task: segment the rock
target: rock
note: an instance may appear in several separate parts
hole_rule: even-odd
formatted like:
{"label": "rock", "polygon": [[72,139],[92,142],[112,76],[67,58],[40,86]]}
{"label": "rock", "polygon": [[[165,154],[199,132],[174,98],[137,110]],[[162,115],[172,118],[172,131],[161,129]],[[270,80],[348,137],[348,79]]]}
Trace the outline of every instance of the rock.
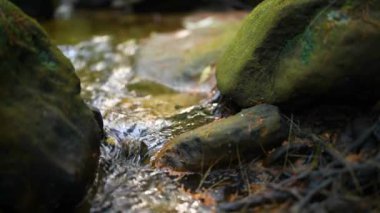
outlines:
{"label": "rock", "polygon": [[100,110],[98,108],[91,106],[89,106],[89,108],[92,112],[95,120],[96,121],[99,128],[100,128],[101,134],[101,138],[104,139],[106,135],[105,136],[104,126],[103,117]]}
{"label": "rock", "polygon": [[182,171],[187,170],[201,170],[205,171],[211,166],[217,163],[230,162],[237,159],[240,153],[241,159],[246,159],[265,150],[278,146],[288,136],[288,126],[281,116],[277,107],[270,105],[263,104],[244,110],[237,114],[228,118],[219,120],[185,133],[175,138],[166,144],[156,155],[153,162],[158,167],[168,167],[174,170]]}
{"label": "rock", "polygon": [[38,212],[50,212],[65,208],[71,209],[82,200],[94,178],[98,162],[101,131],[91,110],[85,105],[80,96],[80,83],[74,72],[73,66],[49,40],[45,33],[36,22],[29,18],[11,3],[4,0],[0,0],[1,13],[0,20],[0,68],[1,72],[0,85],[0,201],[0,211],[9,212],[27,212],[31,210]]}
{"label": "rock", "polygon": [[237,12],[232,12],[223,16],[213,13],[199,13],[188,18],[184,22],[185,29],[174,33],[162,33],[154,34],[149,38],[143,41],[137,53],[135,66],[134,69],[140,78],[157,82],[179,91],[209,91],[212,86],[208,83],[204,84],[200,83],[200,77],[202,72],[209,66],[215,63],[217,59],[223,51],[228,43],[233,37],[240,24],[242,17],[245,13]]}
{"label": "rock", "polygon": [[170,88],[153,81],[146,80],[134,79],[135,80],[131,82],[126,86],[129,91],[133,91],[139,96],[155,95],[170,94],[174,94],[177,92],[176,91]]}
{"label": "rock", "polygon": [[246,107],[261,103],[268,103],[296,109],[306,105],[324,102],[328,104],[332,103],[369,104],[380,99],[380,75],[378,71],[380,64],[380,55],[376,54],[380,47],[379,9],[380,1],[349,1],[299,0],[280,1],[276,0],[266,0],[255,8],[244,22],[242,27],[222,58],[217,65],[217,85],[223,94],[241,107]]}

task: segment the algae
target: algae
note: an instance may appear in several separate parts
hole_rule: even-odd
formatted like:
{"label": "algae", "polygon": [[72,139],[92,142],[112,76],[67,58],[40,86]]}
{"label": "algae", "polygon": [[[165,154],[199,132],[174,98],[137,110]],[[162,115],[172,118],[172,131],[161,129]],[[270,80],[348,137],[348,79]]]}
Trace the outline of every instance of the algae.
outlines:
{"label": "algae", "polygon": [[[218,87],[224,95],[242,107],[251,106],[262,102],[278,104],[293,108],[312,103],[319,100],[331,103],[353,102],[358,103],[367,103],[379,99],[379,94],[375,89],[379,84],[379,76],[376,72],[380,56],[376,53],[379,47],[379,30],[378,26],[379,12],[376,8],[378,1],[367,1],[357,5],[358,1],[286,1],[268,0],[256,7],[248,17],[232,43],[217,64],[217,79]],[[365,101],[365,97],[371,97]]]}
{"label": "algae", "polygon": [[[218,87],[222,93],[230,97],[242,106],[247,106],[262,102],[272,86],[272,74],[275,67],[275,62],[287,41],[303,31],[314,14],[327,1],[315,0],[311,1],[305,0],[292,0],[288,1],[268,0],[258,5],[245,20],[235,38],[227,49],[217,65],[217,73]],[[263,85],[259,82],[267,82]]]}
{"label": "algae", "polygon": [[[322,12],[320,16],[306,32],[300,36],[299,40],[293,49],[293,52],[281,58],[275,78],[274,89],[275,93],[271,101],[279,103],[283,103],[290,99],[300,102],[301,97],[319,97],[322,99],[321,95],[326,94],[330,102],[359,102],[366,103],[378,97],[378,92],[376,91],[380,78],[378,74],[378,63],[380,56],[374,54],[380,47],[380,33],[379,29],[357,17],[360,10],[350,11],[336,10],[335,8],[331,8]],[[313,50],[308,49],[312,44]],[[302,101],[312,101],[303,99]],[[335,18],[331,17],[335,14]]]}

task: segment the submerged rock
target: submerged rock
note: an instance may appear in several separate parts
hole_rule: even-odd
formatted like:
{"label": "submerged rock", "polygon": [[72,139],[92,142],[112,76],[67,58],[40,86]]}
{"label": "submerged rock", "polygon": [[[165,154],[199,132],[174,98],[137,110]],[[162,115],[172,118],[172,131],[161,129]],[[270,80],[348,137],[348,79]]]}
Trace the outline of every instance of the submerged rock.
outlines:
{"label": "submerged rock", "polygon": [[99,153],[99,144],[101,137],[101,131],[92,112],[81,99],[79,79],[75,75],[72,65],[50,41],[45,33],[38,24],[29,18],[8,1],[0,0],[1,13],[0,20],[0,68],[1,72],[0,85],[0,201],[0,211],[9,212],[26,212],[32,210],[38,212],[48,212],[64,208],[72,208],[82,200],[95,175]]}
{"label": "submerged rock", "polygon": [[270,103],[295,108],[307,104],[318,102],[363,104],[377,101],[380,97],[380,75],[378,71],[380,64],[380,57],[377,53],[380,47],[379,9],[380,1],[358,1],[294,0],[283,1],[273,0],[267,0],[255,8],[245,21],[242,27],[220,61],[217,66],[217,85],[223,94],[242,107],[252,106],[258,103]]}
{"label": "submerged rock", "polygon": [[187,170],[205,170],[217,163],[228,162],[241,158],[246,159],[281,144],[288,134],[288,127],[286,123],[282,118],[277,107],[270,105],[263,104],[245,110],[235,115],[228,118],[219,120],[191,131],[185,133],[175,138],[169,142],[159,151],[154,160],[154,164],[158,167],[168,167],[172,169],[180,171]]}
{"label": "submerged rock", "polygon": [[172,33],[162,33],[154,34],[149,38],[144,40],[137,52],[134,70],[136,70],[138,77],[160,83],[179,91],[199,91],[208,92],[214,86],[209,83],[201,82],[201,76],[203,71],[209,69],[208,66],[214,64],[230,40],[234,37],[236,30],[240,25],[241,19],[246,13],[236,12],[222,16],[210,13],[199,13],[188,18],[184,22],[185,29]]}

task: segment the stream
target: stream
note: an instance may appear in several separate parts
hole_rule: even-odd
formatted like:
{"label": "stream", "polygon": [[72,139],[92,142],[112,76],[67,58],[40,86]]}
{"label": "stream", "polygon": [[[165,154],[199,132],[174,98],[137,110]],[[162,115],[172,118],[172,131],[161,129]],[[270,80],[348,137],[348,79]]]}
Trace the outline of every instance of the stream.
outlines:
{"label": "stream", "polygon": [[216,111],[218,106],[213,101],[217,95],[214,91],[216,81],[213,77],[214,63],[224,44],[234,33],[245,13],[233,12],[220,14],[214,13],[178,14],[164,15],[155,14],[137,15],[127,15],[113,11],[78,11],[73,19],[42,23],[48,33],[63,52],[72,62],[81,81],[82,95],[86,103],[99,109],[102,113],[106,138],[101,145],[101,155],[97,177],[85,203],[80,209],[87,212],[211,212],[214,208],[205,205],[186,191],[176,179],[165,171],[152,168],[149,163],[151,158],[163,144],[175,136],[217,119]]}

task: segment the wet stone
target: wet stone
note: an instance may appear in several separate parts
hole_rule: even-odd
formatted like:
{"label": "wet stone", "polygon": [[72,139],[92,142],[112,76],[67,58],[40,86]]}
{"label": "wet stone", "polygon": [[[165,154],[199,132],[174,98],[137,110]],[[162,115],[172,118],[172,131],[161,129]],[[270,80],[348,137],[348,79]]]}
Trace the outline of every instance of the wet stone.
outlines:
{"label": "wet stone", "polygon": [[99,156],[99,146],[101,139],[101,114],[93,112],[86,106],[80,96],[80,83],[72,65],[50,41],[40,26],[8,1],[0,0],[1,15],[0,20],[0,70],[2,74],[0,81],[0,212],[53,212],[64,209],[69,212],[82,201],[93,181],[98,164]]}
{"label": "wet stone", "polygon": [[202,78],[203,71],[207,70],[210,65],[214,64],[226,47],[229,42],[235,35],[236,31],[240,25],[242,13],[231,13],[224,16],[213,15],[209,14],[204,18],[205,14],[200,14],[197,16],[188,18],[183,21],[184,29],[171,33],[157,33],[153,34],[148,38],[141,41],[141,45],[136,54],[136,59],[134,68],[139,78],[157,82],[178,91],[205,92],[209,92],[214,86]]}
{"label": "wet stone", "polygon": [[271,105],[263,104],[242,111],[234,116],[219,120],[185,133],[168,142],[158,153],[153,161],[156,167],[168,167],[174,170],[182,171],[189,170],[206,170],[210,167],[218,163],[222,163],[234,161],[240,159],[248,159],[280,144],[286,137],[288,133],[288,125],[281,116],[277,107]]}
{"label": "wet stone", "polygon": [[365,3],[361,0],[331,2],[324,0],[290,0],[286,1],[268,0],[257,6],[246,19],[236,36],[219,61],[216,73],[218,87],[222,94],[230,99],[242,108],[253,106],[259,103],[267,103],[280,106],[286,110],[302,110],[304,107],[322,103],[327,104],[371,105],[380,99],[379,89],[380,79],[378,70],[380,59],[380,55],[375,53],[380,49],[380,31],[378,27],[362,19],[362,11],[370,9],[367,18],[378,24],[379,20],[380,1],[369,1]]}

